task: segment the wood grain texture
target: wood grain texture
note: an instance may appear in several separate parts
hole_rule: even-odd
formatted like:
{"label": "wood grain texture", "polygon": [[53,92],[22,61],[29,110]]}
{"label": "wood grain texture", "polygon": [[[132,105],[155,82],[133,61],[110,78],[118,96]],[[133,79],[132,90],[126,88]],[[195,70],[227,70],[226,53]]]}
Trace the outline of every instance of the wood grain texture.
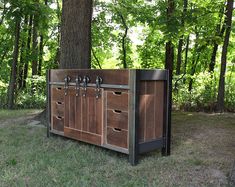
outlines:
{"label": "wood grain texture", "polygon": [[127,138],[128,136],[127,132],[129,131],[123,130],[115,130],[114,128],[108,127],[107,128],[107,144],[114,145],[120,147],[126,148],[128,147],[128,143],[127,140],[128,142]]}
{"label": "wood grain texture", "polygon": [[51,86],[51,104],[51,130],[55,130],[63,132],[64,128],[64,92],[62,87]]}
{"label": "wood grain texture", "polygon": [[101,136],[99,135],[94,134],[86,132],[78,131],[80,130],[73,129],[66,127],[64,129],[64,135],[67,137],[77,140],[82,141],[93,144],[97,145],[101,145]]}
{"label": "wood grain texture", "polygon": [[64,88],[59,86],[51,86],[51,101],[57,101],[55,102],[61,101],[59,102],[64,102]]}
{"label": "wood grain texture", "polygon": [[107,110],[107,126],[115,128],[119,128],[121,129],[128,130],[128,113],[126,112],[111,110]]}
{"label": "wood grain texture", "polygon": [[53,115],[52,116],[52,130],[55,130],[63,132],[64,130],[64,117]]}
{"label": "wood grain texture", "polygon": [[98,76],[102,78],[103,80],[102,84],[109,84],[124,85],[128,85],[129,78],[129,70],[92,70],[82,69],[84,70],[79,69],[69,70],[61,69],[57,69],[55,70],[51,70],[51,74],[50,79],[51,82],[64,82],[64,78],[69,75],[71,78],[71,82],[75,82],[76,76],[82,76],[80,77],[87,76],[90,78],[90,82],[88,83],[95,83],[96,77]]}
{"label": "wood grain texture", "polygon": [[107,109],[116,110],[124,111],[127,112],[128,110],[128,92],[124,92],[120,90],[115,90],[117,91],[111,91],[113,92],[108,91],[107,94]]}
{"label": "wood grain texture", "polygon": [[163,108],[164,98],[164,81],[141,81],[140,86],[141,87],[140,96],[139,113],[140,115],[139,120],[140,118],[139,133],[139,143],[153,140],[162,137],[163,129],[163,117],[164,117],[163,113],[164,107]]}

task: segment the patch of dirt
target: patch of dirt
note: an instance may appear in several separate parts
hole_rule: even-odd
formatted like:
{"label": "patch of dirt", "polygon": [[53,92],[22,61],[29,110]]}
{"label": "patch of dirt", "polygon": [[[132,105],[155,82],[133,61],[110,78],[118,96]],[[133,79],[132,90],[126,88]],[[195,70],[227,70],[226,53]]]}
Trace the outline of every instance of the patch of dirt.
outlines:
{"label": "patch of dirt", "polygon": [[[36,116],[39,114],[37,113],[33,114],[30,114],[28,115],[15,118],[10,118],[2,120],[0,120],[0,128],[2,128],[6,126],[17,124],[20,125],[24,124],[31,125],[35,125],[35,121],[37,120],[34,120],[35,116]],[[38,120],[37,125],[42,125]]]}

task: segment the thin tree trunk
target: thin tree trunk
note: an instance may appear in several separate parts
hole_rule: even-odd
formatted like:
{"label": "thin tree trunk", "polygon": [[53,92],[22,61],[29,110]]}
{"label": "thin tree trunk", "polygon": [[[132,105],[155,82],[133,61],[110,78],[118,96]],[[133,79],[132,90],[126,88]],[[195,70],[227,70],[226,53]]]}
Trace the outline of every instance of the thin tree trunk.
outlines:
{"label": "thin tree trunk", "polygon": [[[168,104],[169,114],[167,115],[171,116],[172,104],[172,85],[173,73],[174,55],[174,47],[171,41],[168,41],[165,46],[165,70],[166,68],[169,72],[169,100]],[[174,6],[175,8],[174,1],[175,0],[168,0],[167,3],[167,17],[168,21],[170,20],[174,11]],[[171,133],[169,130],[166,135],[169,142],[167,142],[166,147],[162,149],[163,156],[164,155],[170,155],[170,147]],[[171,123],[171,118],[172,117],[168,118],[169,127],[170,129]]]}
{"label": "thin tree trunk", "polygon": [[[223,37],[225,30],[225,22],[224,24],[222,20],[224,13],[224,6],[222,6],[220,12],[220,20],[216,27],[216,36],[219,36],[221,38]],[[218,49],[219,44],[217,43],[219,42],[215,41],[213,43],[213,48],[212,52],[211,59],[209,66],[209,72],[212,73],[214,72],[214,68],[216,63],[216,56]]]}
{"label": "thin tree trunk", "polygon": [[[24,65],[26,60],[26,56],[25,47],[26,43],[25,40],[22,40],[20,55],[20,59],[18,71],[19,72],[18,79],[18,89],[21,89],[23,86],[23,79],[24,69]],[[28,24],[28,16],[25,16],[24,25],[24,27],[23,32],[26,33],[26,28]]]}
{"label": "thin tree trunk", "polygon": [[42,34],[41,33],[40,38],[39,50],[38,65],[38,71],[37,72],[40,77],[41,75],[43,58],[43,53],[44,43],[43,45],[44,38]]}
{"label": "thin tree trunk", "polygon": [[123,16],[119,11],[118,14],[120,17],[122,21],[122,23],[125,29],[124,35],[122,37],[122,49],[123,57],[122,61],[123,67],[124,69],[128,68],[127,59],[126,43],[127,33],[128,35],[128,29],[129,29]]}
{"label": "thin tree trunk", "polygon": [[31,50],[31,45],[32,29],[32,21],[33,19],[31,15],[29,18],[28,31],[27,46],[26,51],[27,49],[27,55],[24,66],[24,70],[23,81],[23,88],[26,88],[26,80],[28,76],[28,72],[29,58],[29,54]]}
{"label": "thin tree trunk", "polygon": [[88,69],[91,67],[91,30],[92,8],[92,0],[63,0],[62,18],[61,33],[61,45],[60,64],[60,68],[64,69],[68,68],[72,69],[76,68],[83,69],[83,68]]}
{"label": "thin tree trunk", "polygon": [[[40,35],[39,53],[38,64],[38,72],[37,72],[40,77],[42,73],[43,54],[44,44],[44,37],[42,32]],[[46,1],[44,3],[46,7],[48,4],[48,0],[44,0]]]}
{"label": "thin tree trunk", "polygon": [[93,57],[95,58],[96,62],[99,67],[99,69],[102,69],[100,62],[98,58],[95,53],[94,49],[92,47],[91,51],[92,50]]}
{"label": "thin tree trunk", "polygon": [[[198,51],[198,42],[199,34],[196,30],[196,37],[195,42],[194,51],[192,59],[191,69],[189,81],[188,90],[190,93],[192,90],[193,78],[191,77],[195,74],[196,70],[196,65],[197,65],[196,61],[197,63]],[[196,29],[197,31],[197,28]]]}
{"label": "thin tree trunk", "polygon": [[16,18],[15,27],[15,38],[13,56],[13,60],[11,69],[11,73],[9,85],[8,90],[8,109],[13,109],[15,102],[14,104],[15,94],[16,86],[17,68],[18,59],[19,49],[20,31],[20,18]]}
{"label": "thin tree trunk", "polygon": [[225,106],[224,108],[224,103],[225,85],[225,76],[227,60],[227,51],[229,43],[230,34],[231,32],[232,18],[233,6],[234,0],[229,0],[227,1],[226,10],[226,19],[225,24],[226,22],[226,28],[224,41],[222,50],[221,63],[221,68],[220,75],[218,92],[217,103],[217,110],[220,112],[224,112]]}
{"label": "thin tree trunk", "polygon": [[34,15],[33,22],[33,30],[32,49],[33,58],[32,65],[32,76],[37,75],[38,61],[38,20],[37,15]]}
{"label": "thin tree trunk", "polygon": [[188,57],[189,45],[190,39],[190,35],[188,35],[186,42],[185,55],[184,69],[184,74],[188,73],[187,72]]}
{"label": "thin tree trunk", "polygon": [[[181,73],[182,57],[182,51],[184,36],[183,34],[180,38],[178,45],[177,63],[176,70],[176,75],[180,75]],[[187,11],[188,4],[188,0],[184,0],[184,8],[182,16],[181,25],[183,28],[185,24],[185,18]]]}

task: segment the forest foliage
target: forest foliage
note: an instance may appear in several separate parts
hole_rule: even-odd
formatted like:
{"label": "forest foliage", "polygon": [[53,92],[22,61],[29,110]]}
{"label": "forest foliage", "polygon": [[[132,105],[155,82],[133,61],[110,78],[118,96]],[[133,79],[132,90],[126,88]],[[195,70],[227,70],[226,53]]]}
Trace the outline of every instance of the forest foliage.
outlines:
{"label": "forest foliage", "polygon": [[[164,68],[165,60],[166,42],[171,41],[174,48],[173,81],[173,105],[175,109],[209,111],[215,111],[218,102],[219,84],[221,77],[221,64],[225,65],[224,101],[225,111],[235,111],[235,29],[234,24],[228,25],[228,3],[233,4],[233,0],[174,0],[174,10],[170,17],[167,16],[168,1],[152,0],[94,0],[93,6],[92,33],[92,68],[97,69],[141,68],[148,69]],[[60,61],[60,32],[62,4],[61,0],[0,0],[0,108],[45,108],[46,84],[45,74],[47,69],[58,68]],[[226,36],[229,36],[229,44],[225,55],[223,50]],[[10,92],[14,93],[13,103],[9,103]],[[222,63],[222,58],[226,56],[226,62]]]}

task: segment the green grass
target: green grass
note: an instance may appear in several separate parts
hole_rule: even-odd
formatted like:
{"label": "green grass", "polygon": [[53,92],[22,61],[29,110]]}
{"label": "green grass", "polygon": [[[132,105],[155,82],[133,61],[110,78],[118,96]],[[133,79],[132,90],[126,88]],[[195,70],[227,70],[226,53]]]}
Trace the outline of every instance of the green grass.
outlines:
{"label": "green grass", "polygon": [[87,144],[70,140],[56,136],[49,138],[46,137],[46,128],[42,126],[33,126],[27,125],[27,122],[17,120],[19,117],[32,115],[36,111],[28,110],[22,111],[0,111],[0,186],[70,186],[159,186],[226,186],[231,166],[234,160],[235,150],[235,114],[214,115],[199,113],[184,113],[178,112],[173,114],[173,130],[172,155],[168,157],[162,157],[159,150],[141,156],[139,164],[134,167],[130,166],[126,155]]}

